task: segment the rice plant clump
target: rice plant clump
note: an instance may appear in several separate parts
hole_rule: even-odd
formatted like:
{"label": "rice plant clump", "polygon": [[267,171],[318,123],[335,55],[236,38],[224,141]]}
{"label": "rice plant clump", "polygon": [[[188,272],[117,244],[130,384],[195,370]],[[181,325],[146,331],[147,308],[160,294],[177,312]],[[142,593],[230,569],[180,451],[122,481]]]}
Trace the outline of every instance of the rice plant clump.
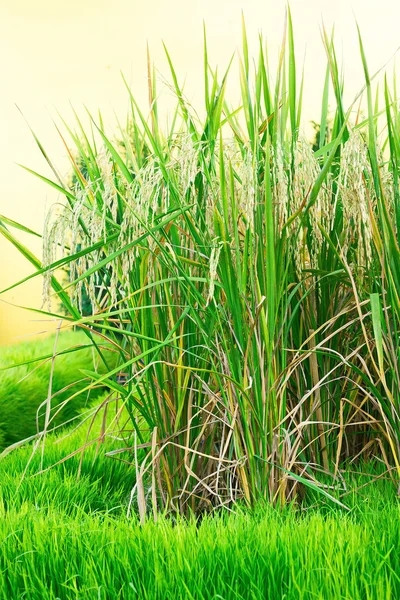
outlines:
{"label": "rice plant clump", "polygon": [[[345,111],[334,45],[325,33],[323,38],[328,61],[318,150],[301,135],[302,86],[297,79],[292,25],[289,13],[287,37],[275,77],[269,72],[263,42],[255,69],[250,69],[245,27],[239,69],[242,96],[240,108],[232,109],[225,96],[229,68],[220,80],[209,66],[205,41],[205,111],[202,120],[187,103],[168,53],[177,106],[171,127],[164,129],[158,115],[156,79],[149,61],[150,117],[141,111],[129,89],[132,113],[119,143],[113,142],[93,119],[96,134],[92,141],[78,120],[79,133],[70,132],[76,149],[72,156],[73,185],[66,185],[60,178],[50,183],[65,195],[66,202],[48,217],[45,231],[43,266],[29,254],[30,260],[45,277],[44,301],[54,292],[63,304],[67,322],[82,327],[107,367],[99,342],[106,339],[118,356],[117,365],[108,366],[105,374],[87,373],[93,386],[106,385],[129,416],[129,424],[120,431],[123,458],[136,466],[136,481],[131,497],[143,520],[148,511],[202,512],[242,500],[251,505],[264,499],[278,504],[301,496],[309,486],[327,495],[327,487],[318,483],[318,472],[330,473],[340,488],[340,470],[346,461],[377,454],[400,475],[398,337],[399,327],[399,240],[397,106],[385,81],[386,139],[377,139],[378,109],[372,103],[371,81],[360,36],[360,51],[366,84],[356,100],[365,95],[369,114],[364,122],[350,120],[353,104]],[[69,279],[61,282],[55,277],[60,266],[69,268]],[[334,91],[335,110],[328,116],[330,80]],[[82,316],[85,297],[90,299],[91,315]],[[1,232],[17,244],[6,224]]]}

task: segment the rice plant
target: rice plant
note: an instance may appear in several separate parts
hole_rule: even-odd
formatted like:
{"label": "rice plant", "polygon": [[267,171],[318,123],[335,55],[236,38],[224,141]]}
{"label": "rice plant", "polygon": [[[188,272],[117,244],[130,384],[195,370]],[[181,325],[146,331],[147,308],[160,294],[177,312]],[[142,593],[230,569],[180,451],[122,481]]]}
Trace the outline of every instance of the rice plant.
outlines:
{"label": "rice plant", "polygon": [[[148,58],[149,110],[141,110],[127,85],[132,111],[118,142],[106,134],[102,122],[91,117],[91,132],[86,131],[77,116],[76,131],[66,125],[75,150],[70,150],[72,183],[62,179],[35,135],[36,142],[54,173],[54,181],[36,174],[65,197],[65,207],[52,209],[45,224],[43,263],[18,242],[12,231],[16,224],[2,217],[0,231],[24,253],[44,280],[44,313],[49,314],[51,293],[63,303],[64,324],[82,328],[104,364],[105,372],[83,371],[91,386],[105,385],[129,414],[129,426],[119,433],[123,440],[120,455],[136,466],[136,483],[132,495],[142,519],[150,512],[170,511],[184,514],[206,511],[242,500],[251,505],[264,500],[280,504],[302,495],[309,486],[328,496],[327,486],[317,482],[321,473],[331,473],[334,486],[340,486],[340,470],[346,461],[377,454],[400,475],[399,396],[399,179],[400,142],[398,138],[399,115],[396,95],[385,79],[384,110],[373,100],[372,83],[360,35],[360,62],[365,74],[365,86],[349,107],[344,106],[342,82],[333,40],[323,31],[327,68],[320,119],[319,148],[315,151],[301,133],[303,82],[297,71],[292,21],[289,11],[276,74],[269,70],[265,42],[260,36],[259,55],[252,68],[244,23],[242,55],[238,59],[242,104],[232,108],[225,94],[231,63],[221,77],[210,65],[204,32],[204,110],[198,114],[187,100],[166,48],[177,106],[169,128],[160,120],[156,72]],[[105,339],[114,348],[118,363],[110,365],[101,347]],[[357,108],[366,97],[368,118],[362,119]],[[385,133],[378,136],[378,123],[386,117]],[[68,279],[56,278],[59,268],[68,269]],[[89,299],[91,314],[84,312]]]}

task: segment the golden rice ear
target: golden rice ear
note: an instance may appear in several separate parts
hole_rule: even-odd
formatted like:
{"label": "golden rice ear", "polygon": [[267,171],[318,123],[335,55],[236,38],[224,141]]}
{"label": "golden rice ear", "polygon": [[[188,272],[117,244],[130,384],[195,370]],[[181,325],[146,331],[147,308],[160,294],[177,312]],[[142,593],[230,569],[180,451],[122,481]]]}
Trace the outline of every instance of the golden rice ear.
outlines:
{"label": "golden rice ear", "polygon": [[345,235],[343,239],[343,252],[348,252],[350,248],[356,246],[355,264],[361,276],[372,262],[372,229],[369,214],[371,206],[376,205],[375,191],[372,181],[372,174],[367,145],[358,131],[353,129],[348,140],[345,145],[341,154],[339,187],[344,219],[350,226],[345,229]]}
{"label": "golden rice ear", "polygon": [[209,290],[207,298],[207,305],[212,301],[214,294],[215,285],[215,281],[217,277],[217,270],[219,261],[219,257],[221,252],[222,244],[217,238],[215,241],[217,245],[212,248],[211,254],[209,262],[209,277],[210,281],[209,286]]}

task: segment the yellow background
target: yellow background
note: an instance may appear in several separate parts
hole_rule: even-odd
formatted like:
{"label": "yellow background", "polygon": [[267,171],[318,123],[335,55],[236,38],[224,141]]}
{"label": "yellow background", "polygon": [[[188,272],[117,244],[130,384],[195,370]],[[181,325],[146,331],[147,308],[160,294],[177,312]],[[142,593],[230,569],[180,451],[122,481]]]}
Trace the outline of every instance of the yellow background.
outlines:
{"label": "yellow background", "polygon": [[[202,20],[206,22],[211,64],[223,68],[241,43],[241,10],[244,10],[251,50],[256,51],[258,31],[262,30],[269,42],[271,61],[276,57],[281,40],[286,2],[279,0],[128,0],[13,0],[0,0],[0,79],[2,83],[0,97],[0,213],[41,232],[46,207],[57,200],[57,194],[14,164],[21,163],[48,176],[50,171],[34,142],[26,123],[15,105],[19,107],[62,173],[68,173],[66,154],[52,120],[58,120],[57,111],[72,123],[70,101],[82,116],[84,103],[93,112],[100,107],[110,133],[116,130],[114,111],[121,119],[127,114],[127,95],[119,73],[122,69],[141,105],[147,106],[146,41],[150,44],[151,54],[161,74],[169,75],[160,40],[167,44],[181,82],[186,78],[186,93],[196,106],[201,106],[203,96],[202,79]],[[346,78],[346,99],[351,100],[363,83],[355,23],[355,15],[361,27],[371,72],[379,68],[393,55],[400,43],[400,3],[396,0],[292,0],[291,5],[295,31],[298,61],[306,53],[304,112],[305,120],[318,120],[325,65],[325,57],[320,35],[322,21],[329,29],[335,22],[337,48],[344,61]],[[49,321],[41,321],[39,316],[6,303],[41,307],[41,281],[35,280],[0,297],[0,344],[10,343],[53,327]],[[32,268],[4,239],[0,239],[0,290],[30,273]],[[239,95],[234,83],[237,65],[232,68],[230,95],[234,104]],[[21,238],[40,256],[40,244],[21,234]],[[168,104],[169,91],[163,94]]]}

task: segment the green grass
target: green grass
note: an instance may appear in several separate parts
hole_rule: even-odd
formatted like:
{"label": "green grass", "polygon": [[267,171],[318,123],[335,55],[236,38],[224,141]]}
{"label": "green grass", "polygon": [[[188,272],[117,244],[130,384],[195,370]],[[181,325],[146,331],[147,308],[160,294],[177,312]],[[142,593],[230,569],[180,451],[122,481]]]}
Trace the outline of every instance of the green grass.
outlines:
{"label": "green grass", "polygon": [[[132,487],[136,481],[136,469],[104,455],[120,446],[121,441],[105,436],[101,445],[91,444],[83,454],[73,452],[87,442],[87,429],[84,425],[76,429],[48,435],[43,460],[39,449],[32,455],[33,446],[28,444],[8,454],[0,463],[0,599],[61,600],[121,599],[198,600],[265,599],[376,600],[396,598],[400,592],[398,557],[400,549],[400,505],[384,465],[380,462],[347,466],[333,494],[350,508],[348,512],[316,493],[308,495],[301,507],[294,504],[276,510],[267,503],[259,504],[252,512],[243,505],[236,505],[234,512],[220,510],[197,520],[192,516],[189,520],[159,516],[156,523],[149,519],[141,526],[137,510],[127,516]],[[104,428],[102,414],[98,413],[92,423],[89,439],[98,440]],[[107,425],[113,423],[113,413],[109,410]],[[108,396],[98,398],[99,405]]]}
{"label": "green grass", "polygon": [[[80,392],[87,384],[88,378],[82,373],[82,369],[94,369],[98,362],[91,348],[82,332],[61,332],[55,347],[56,337],[52,336],[30,340],[7,347],[0,348],[0,449],[36,434],[43,430],[46,407],[46,400],[50,397],[52,419],[48,428],[59,426],[75,417],[84,406],[90,406],[99,395],[101,389]],[[72,394],[76,394],[71,401],[65,402]],[[51,377],[51,388],[49,397],[49,385]],[[101,373],[101,364],[98,369]]]}
{"label": "green grass", "polygon": [[[33,600],[135,598],[167,600],[206,599],[263,599],[268,598],[294,600],[308,599],[331,600],[378,600],[396,598],[400,591],[397,560],[399,549],[398,509],[391,509],[380,515],[386,524],[371,534],[370,528],[380,523],[369,519],[359,523],[343,518],[324,518],[317,515],[300,520],[290,515],[266,514],[258,518],[239,517],[208,519],[197,528],[194,524],[173,526],[164,522],[143,527],[109,517],[79,515],[65,520],[56,512],[46,516],[38,511],[34,518],[26,511],[10,512],[0,528],[5,540],[0,554],[1,584],[0,599],[29,598]],[[397,519],[396,525],[391,526],[391,519]]]}
{"label": "green grass", "polygon": [[[5,510],[18,511],[30,506],[45,512],[62,511],[66,516],[77,512],[113,511],[118,514],[126,514],[129,496],[135,480],[134,470],[128,469],[125,464],[119,461],[104,457],[105,453],[116,447],[109,438],[98,444],[102,429],[102,418],[98,417],[92,422],[91,435],[87,436],[87,428],[83,425],[62,432],[57,435],[49,434],[46,443],[43,455],[40,448],[35,448],[35,444],[27,444],[6,455],[0,462],[0,476],[1,502]],[[93,440],[84,452],[75,453],[76,449]],[[93,409],[86,409],[79,414],[84,418],[89,413],[93,413]],[[98,398],[100,403],[105,397]]]}
{"label": "green grass", "polygon": [[[27,448],[8,456],[0,465],[0,599],[61,600],[123,599],[174,600],[200,599],[297,600],[387,600],[399,597],[400,507],[391,484],[385,478],[346,496],[352,511],[348,514],[332,506],[302,511],[291,506],[278,510],[266,505],[252,512],[238,506],[234,515],[227,512],[204,517],[201,521],[159,518],[158,522],[147,521],[142,527],[135,515],[131,520],[125,517],[130,484],[126,469],[100,456],[96,468],[77,481],[74,473],[58,466],[44,475],[27,479],[19,485],[21,473],[25,465]],[[374,470],[369,467],[369,476],[347,474],[346,481],[349,488],[363,485],[385,469]],[[78,441],[71,439],[66,444],[71,451]]]}

